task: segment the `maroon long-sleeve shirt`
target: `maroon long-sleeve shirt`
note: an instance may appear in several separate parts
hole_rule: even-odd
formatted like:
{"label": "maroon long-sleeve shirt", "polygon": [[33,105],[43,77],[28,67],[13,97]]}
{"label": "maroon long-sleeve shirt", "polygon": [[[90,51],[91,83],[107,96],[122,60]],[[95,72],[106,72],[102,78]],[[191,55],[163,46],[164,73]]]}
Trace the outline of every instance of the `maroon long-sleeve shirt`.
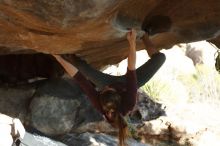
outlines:
{"label": "maroon long-sleeve shirt", "polygon": [[[122,98],[120,107],[119,108],[120,112],[123,116],[127,114],[128,112],[132,110],[136,103],[137,97],[137,83],[136,70],[131,70],[127,69],[126,77],[126,81],[125,83],[121,82],[117,82],[110,85],[109,86],[117,90],[117,91]],[[94,107],[106,117],[106,116],[98,99],[99,95],[99,91],[96,90],[90,81],[85,78],[79,70],[73,78],[79,84],[81,88],[85,93],[88,97]]]}

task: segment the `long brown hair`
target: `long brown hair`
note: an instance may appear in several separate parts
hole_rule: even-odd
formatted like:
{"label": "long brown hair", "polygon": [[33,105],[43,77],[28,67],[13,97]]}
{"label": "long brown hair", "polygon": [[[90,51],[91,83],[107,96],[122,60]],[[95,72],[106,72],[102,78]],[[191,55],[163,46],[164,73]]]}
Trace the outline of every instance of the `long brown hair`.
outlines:
{"label": "long brown hair", "polygon": [[104,111],[113,110],[115,111],[115,115],[113,120],[110,124],[115,128],[118,128],[118,134],[119,146],[125,146],[126,144],[126,142],[125,142],[128,135],[128,126],[125,120],[121,114],[119,108],[120,110],[121,101],[121,97],[117,92],[116,90],[112,89],[101,92],[99,99],[101,104]]}
{"label": "long brown hair", "polygon": [[128,126],[126,122],[122,116],[120,115],[122,114],[118,114],[118,120],[117,118],[118,124],[117,122],[118,128],[118,132],[119,146],[125,146],[126,144],[126,139],[128,136]]}

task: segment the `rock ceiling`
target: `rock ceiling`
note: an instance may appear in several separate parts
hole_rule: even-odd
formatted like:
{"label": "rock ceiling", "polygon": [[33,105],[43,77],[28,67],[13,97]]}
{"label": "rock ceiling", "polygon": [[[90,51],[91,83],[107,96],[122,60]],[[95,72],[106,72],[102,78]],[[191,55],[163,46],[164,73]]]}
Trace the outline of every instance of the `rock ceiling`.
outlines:
{"label": "rock ceiling", "polygon": [[[220,1],[218,0],[155,0],[18,0],[0,0],[0,55],[13,54],[32,54],[37,52],[63,54],[75,53],[85,59],[91,64],[98,67],[119,62],[127,56],[128,44],[125,36],[127,28],[134,27],[138,30],[139,36],[141,33],[141,29],[143,22],[147,23],[152,32],[150,37],[158,48],[169,48],[175,44],[203,40],[208,40],[214,43],[219,47],[220,45]],[[139,39],[137,45],[138,50],[144,49],[142,42]],[[166,23],[164,18],[168,19],[171,24],[169,28]]]}

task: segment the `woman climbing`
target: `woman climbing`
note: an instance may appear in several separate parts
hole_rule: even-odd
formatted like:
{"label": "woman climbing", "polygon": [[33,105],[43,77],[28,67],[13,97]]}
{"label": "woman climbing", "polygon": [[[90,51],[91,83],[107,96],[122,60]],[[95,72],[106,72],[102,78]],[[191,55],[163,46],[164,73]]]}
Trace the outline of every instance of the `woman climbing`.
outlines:
{"label": "woman climbing", "polygon": [[[75,56],[74,59],[73,65],[58,55],[53,55],[59,63],[63,66],[66,71],[79,85],[88,97],[93,105],[104,117],[112,126],[119,129],[119,145],[124,146],[127,132],[127,124],[123,117],[129,113],[134,107],[136,103],[137,97],[137,88],[141,86],[149,80],[153,76],[163,63],[165,60],[165,55],[156,50],[152,43],[149,41],[147,33],[143,37],[144,44],[147,46],[147,51],[151,59],[139,68],[137,70],[135,69],[136,59],[136,31],[132,29],[127,35],[127,37],[130,47],[129,46],[128,62],[127,71],[126,75],[117,77],[105,74],[99,71],[92,68],[84,61]],[[101,90],[97,91],[94,87],[92,83],[93,83]],[[137,76],[135,75],[137,71]]]}

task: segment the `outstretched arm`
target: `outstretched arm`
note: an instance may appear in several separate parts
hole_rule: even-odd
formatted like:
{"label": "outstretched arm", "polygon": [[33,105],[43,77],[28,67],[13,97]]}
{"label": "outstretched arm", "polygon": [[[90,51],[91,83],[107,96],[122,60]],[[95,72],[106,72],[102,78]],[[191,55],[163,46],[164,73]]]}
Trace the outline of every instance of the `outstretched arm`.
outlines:
{"label": "outstretched arm", "polygon": [[78,69],[74,66],[62,58],[61,56],[57,55],[53,55],[56,59],[63,67],[70,76],[73,77],[78,71]]}
{"label": "outstretched arm", "polygon": [[135,66],[136,62],[136,32],[133,28],[127,35],[127,39],[128,39],[130,45],[128,59],[128,69],[126,75],[126,82],[127,96],[123,98],[122,99],[123,106],[122,109],[122,115],[126,115],[130,110],[132,110],[136,103],[137,96],[137,79]]}
{"label": "outstretched arm", "polygon": [[133,28],[129,33],[128,31],[127,38],[130,46],[129,50],[128,59],[128,69],[131,70],[135,70],[136,60],[136,32]]}
{"label": "outstretched arm", "polygon": [[151,55],[158,53],[159,52],[156,48],[154,44],[149,40],[149,37],[147,33],[145,33],[142,39],[147,51],[148,55],[151,57],[153,56]]}

